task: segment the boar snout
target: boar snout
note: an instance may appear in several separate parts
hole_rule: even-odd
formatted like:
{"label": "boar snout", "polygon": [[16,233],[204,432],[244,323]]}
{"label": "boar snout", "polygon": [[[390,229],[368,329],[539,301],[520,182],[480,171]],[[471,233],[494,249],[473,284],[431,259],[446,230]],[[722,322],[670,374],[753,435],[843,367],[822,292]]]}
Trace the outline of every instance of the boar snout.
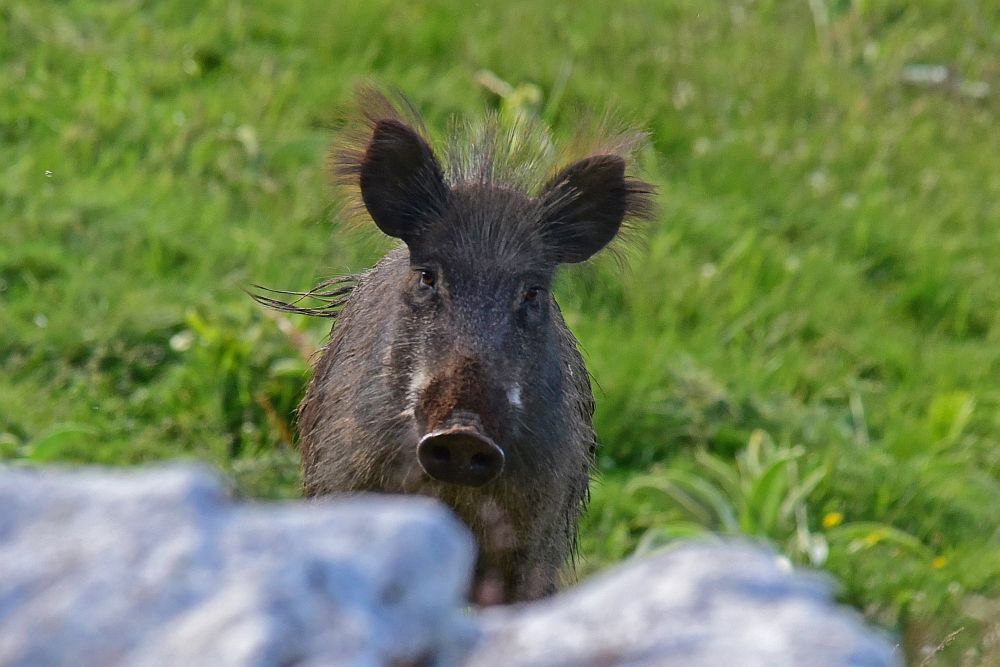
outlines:
{"label": "boar snout", "polygon": [[447,483],[473,487],[482,486],[497,477],[503,469],[505,457],[501,448],[472,424],[454,423],[446,427],[434,431],[422,437],[417,446],[417,458],[422,469],[432,478]]}
{"label": "boar snout", "polygon": [[418,396],[414,414],[419,433],[425,433],[418,442],[416,452],[419,465],[433,479],[447,483],[473,487],[483,486],[500,475],[504,467],[505,454],[498,442],[503,443],[510,430],[504,426],[509,412],[502,403],[503,394],[480,359],[474,356],[461,354],[451,357],[438,373],[421,388],[422,373],[415,374],[412,391]]}

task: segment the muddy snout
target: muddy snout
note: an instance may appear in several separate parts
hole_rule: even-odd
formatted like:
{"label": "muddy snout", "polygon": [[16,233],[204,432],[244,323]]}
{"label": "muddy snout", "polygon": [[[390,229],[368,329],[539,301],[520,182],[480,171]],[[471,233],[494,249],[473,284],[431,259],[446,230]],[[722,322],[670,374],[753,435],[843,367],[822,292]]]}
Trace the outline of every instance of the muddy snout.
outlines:
{"label": "muddy snout", "polygon": [[417,458],[422,469],[432,478],[442,482],[473,487],[482,486],[496,478],[503,470],[505,457],[501,448],[476,425],[472,423],[453,422],[435,430],[422,437],[417,446]]}
{"label": "muddy snout", "polygon": [[493,438],[502,439],[508,415],[502,401],[504,394],[480,359],[474,356],[460,355],[451,358],[425,386],[415,407],[415,418],[418,429],[425,434],[419,440],[416,451],[419,465],[433,479],[447,483],[473,487],[483,486],[500,475],[504,467],[505,453]]}

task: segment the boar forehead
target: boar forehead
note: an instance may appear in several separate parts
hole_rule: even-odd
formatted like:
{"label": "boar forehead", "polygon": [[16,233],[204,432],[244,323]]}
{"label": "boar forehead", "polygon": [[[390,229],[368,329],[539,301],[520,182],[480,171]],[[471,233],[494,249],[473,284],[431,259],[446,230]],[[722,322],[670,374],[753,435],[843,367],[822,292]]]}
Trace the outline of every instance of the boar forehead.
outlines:
{"label": "boar forehead", "polygon": [[484,287],[501,287],[494,281],[531,272],[543,275],[551,273],[554,267],[546,262],[540,223],[540,207],[535,200],[516,190],[485,184],[467,184],[454,187],[449,198],[448,206],[440,218],[429,225],[421,242],[410,250],[414,263],[429,261],[439,264],[451,278],[493,277]]}

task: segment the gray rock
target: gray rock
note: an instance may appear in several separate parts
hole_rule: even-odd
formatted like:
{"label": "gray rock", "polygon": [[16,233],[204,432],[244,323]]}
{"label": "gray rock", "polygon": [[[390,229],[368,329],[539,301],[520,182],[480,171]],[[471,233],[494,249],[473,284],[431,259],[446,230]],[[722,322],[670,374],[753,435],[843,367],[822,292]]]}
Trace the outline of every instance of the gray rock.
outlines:
{"label": "gray rock", "polygon": [[793,572],[774,553],[748,545],[696,542],[653,557],[631,561],[610,572],[550,599],[529,605],[488,610],[479,616],[486,634],[467,663],[467,667],[620,667],[716,667],[720,666],[763,667],[879,667],[902,664],[888,640],[868,629],[855,614],[832,604],[828,580]]}
{"label": "gray rock", "polygon": [[407,667],[650,666],[887,666],[901,663],[888,641],[869,629],[851,612],[832,604],[826,580],[790,572],[772,553],[747,545],[693,544],[653,557],[634,561],[545,601],[469,614],[464,603],[473,561],[473,545],[467,531],[437,502],[418,498],[363,497],[326,502],[274,505],[234,504],[217,478],[198,468],[176,466],[142,471],[58,471],[0,467],[0,666],[68,665],[305,667],[328,665]]}
{"label": "gray rock", "polygon": [[232,505],[220,482],[206,471],[175,467],[141,472],[0,470],[0,665],[34,667],[49,665],[238,665],[243,666],[380,665],[456,665],[475,639],[475,629],[462,611],[473,559],[472,539],[442,506],[421,499],[365,498],[302,506]]}

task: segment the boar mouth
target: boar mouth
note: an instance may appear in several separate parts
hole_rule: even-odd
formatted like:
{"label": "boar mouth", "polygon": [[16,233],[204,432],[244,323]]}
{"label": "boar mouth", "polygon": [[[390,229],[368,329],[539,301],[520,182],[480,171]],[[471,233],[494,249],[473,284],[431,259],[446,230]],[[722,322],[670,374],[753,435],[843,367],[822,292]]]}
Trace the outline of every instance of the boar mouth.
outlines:
{"label": "boar mouth", "polygon": [[503,451],[494,441],[473,425],[465,423],[453,423],[422,436],[417,446],[417,459],[424,472],[433,479],[447,483],[470,487],[481,487],[498,477],[503,470],[505,458]]}

